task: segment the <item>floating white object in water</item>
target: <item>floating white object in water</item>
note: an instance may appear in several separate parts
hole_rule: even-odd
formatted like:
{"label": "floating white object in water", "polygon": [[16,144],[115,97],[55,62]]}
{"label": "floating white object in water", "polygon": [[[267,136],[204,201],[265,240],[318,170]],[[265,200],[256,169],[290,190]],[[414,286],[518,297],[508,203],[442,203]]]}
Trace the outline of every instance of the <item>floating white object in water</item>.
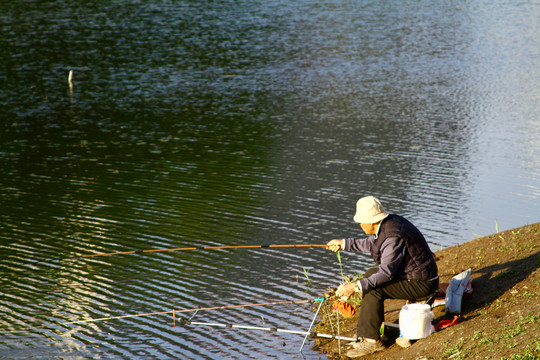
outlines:
{"label": "floating white object in water", "polygon": [[69,73],[68,77],[68,81],[70,89],[70,92],[73,92],[73,85],[72,81],[73,75],[73,70],[70,70]]}

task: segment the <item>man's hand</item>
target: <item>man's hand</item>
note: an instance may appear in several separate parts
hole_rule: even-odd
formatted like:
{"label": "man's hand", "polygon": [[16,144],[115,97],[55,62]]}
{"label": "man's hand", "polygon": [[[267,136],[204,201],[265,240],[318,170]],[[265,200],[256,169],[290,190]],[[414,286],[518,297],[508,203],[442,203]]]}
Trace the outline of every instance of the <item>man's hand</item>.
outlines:
{"label": "man's hand", "polygon": [[341,297],[342,296],[349,297],[355,293],[355,284],[353,283],[346,283],[339,286],[336,292],[336,295]]}
{"label": "man's hand", "polygon": [[327,243],[326,248],[334,252],[337,252],[343,250],[345,247],[344,240],[340,239],[334,239]]}

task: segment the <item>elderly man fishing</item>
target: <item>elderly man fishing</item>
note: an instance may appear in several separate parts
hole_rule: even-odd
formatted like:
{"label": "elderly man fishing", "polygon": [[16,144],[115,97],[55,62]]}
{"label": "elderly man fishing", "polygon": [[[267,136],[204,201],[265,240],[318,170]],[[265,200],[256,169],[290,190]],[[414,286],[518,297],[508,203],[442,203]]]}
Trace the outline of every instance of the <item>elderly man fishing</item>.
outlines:
{"label": "elderly man fishing", "polygon": [[335,239],[327,243],[327,249],[337,252],[342,250],[358,252],[370,253],[378,267],[369,269],[362,280],[352,283],[342,284],[337,291],[337,296],[350,296],[356,292],[362,292],[363,298],[359,311],[357,335],[361,340],[354,343],[352,349],[346,354],[351,358],[364,356],[384,349],[379,330],[384,320],[384,299],[397,299],[416,300],[433,294],[439,287],[438,271],[434,256],[421,232],[410,222],[402,216],[387,213],[378,199],[369,195],[358,200],[354,219],[369,237],[360,239],[353,238]]}

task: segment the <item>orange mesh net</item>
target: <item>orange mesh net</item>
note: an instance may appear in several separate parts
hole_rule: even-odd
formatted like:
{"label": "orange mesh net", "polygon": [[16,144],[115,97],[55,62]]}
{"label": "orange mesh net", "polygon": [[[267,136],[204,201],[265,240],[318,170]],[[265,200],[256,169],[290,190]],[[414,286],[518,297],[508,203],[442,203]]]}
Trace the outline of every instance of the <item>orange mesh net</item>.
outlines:
{"label": "orange mesh net", "polygon": [[339,311],[342,316],[346,318],[351,317],[355,315],[355,308],[350,304],[342,300],[333,303],[333,308]]}

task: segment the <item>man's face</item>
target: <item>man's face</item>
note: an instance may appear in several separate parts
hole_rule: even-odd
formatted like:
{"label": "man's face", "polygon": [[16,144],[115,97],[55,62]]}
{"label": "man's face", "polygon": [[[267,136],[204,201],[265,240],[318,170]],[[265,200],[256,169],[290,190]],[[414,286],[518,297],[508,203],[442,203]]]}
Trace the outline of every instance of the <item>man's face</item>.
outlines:
{"label": "man's face", "polygon": [[366,224],[360,223],[360,225],[363,231],[368,235],[372,235],[376,234],[377,228],[376,224]]}

